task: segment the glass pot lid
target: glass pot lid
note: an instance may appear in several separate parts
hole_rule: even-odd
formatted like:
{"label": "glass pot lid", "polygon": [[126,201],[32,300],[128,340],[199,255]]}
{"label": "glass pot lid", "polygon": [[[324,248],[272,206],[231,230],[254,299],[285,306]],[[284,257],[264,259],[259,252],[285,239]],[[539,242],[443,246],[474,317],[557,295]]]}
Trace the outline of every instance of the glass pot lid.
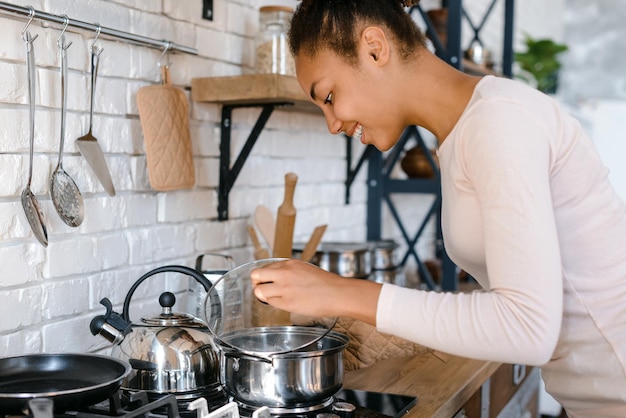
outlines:
{"label": "glass pot lid", "polygon": [[[231,348],[243,353],[254,355],[266,355],[286,353],[299,350],[316,342],[325,336],[337,322],[337,318],[329,318],[313,317],[293,314],[259,301],[254,294],[250,277],[252,271],[271,263],[287,260],[283,258],[269,258],[250,262],[237,267],[229,271],[216,281],[209,291],[205,300],[205,308],[206,322],[210,331],[220,344]],[[318,332],[312,332],[298,339],[296,344],[293,339],[286,339],[282,342],[275,342],[271,344],[265,344],[266,339],[258,338],[259,343],[251,345],[249,339],[233,338],[238,335],[252,335],[256,333],[266,334],[273,329],[284,329],[291,326],[298,327],[308,327]]]}

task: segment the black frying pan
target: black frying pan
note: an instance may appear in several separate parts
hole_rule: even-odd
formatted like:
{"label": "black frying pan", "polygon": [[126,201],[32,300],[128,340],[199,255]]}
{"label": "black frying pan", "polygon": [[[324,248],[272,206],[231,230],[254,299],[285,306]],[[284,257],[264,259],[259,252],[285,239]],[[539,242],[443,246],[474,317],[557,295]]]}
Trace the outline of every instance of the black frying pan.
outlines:
{"label": "black frying pan", "polygon": [[106,400],[120,388],[123,380],[131,370],[130,364],[108,356],[84,354],[38,354],[0,359],[0,414],[18,414],[28,410],[28,401],[37,398],[50,398],[54,404],[54,411],[59,412],[74,410]]}

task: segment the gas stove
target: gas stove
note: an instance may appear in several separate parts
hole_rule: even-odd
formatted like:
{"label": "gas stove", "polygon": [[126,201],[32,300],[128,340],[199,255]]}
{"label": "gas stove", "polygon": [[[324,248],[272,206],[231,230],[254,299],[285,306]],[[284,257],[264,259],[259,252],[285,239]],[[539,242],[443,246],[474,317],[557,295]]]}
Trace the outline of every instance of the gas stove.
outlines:
{"label": "gas stove", "polygon": [[[192,400],[177,399],[173,394],[152,400],[145,391],[141,391],[130,393],[118,391],[106,401],[87,407],[80,411],[55,412],[53,400],[40,398],[31,400],[29,404],[29,410],[25,411],[23,417],[42,418],[169,418],[381,418],[400,417],[408,412],[417,402],[417,398],[383,393],[342,389],[333,397],[322,404],[299,409],[291,409],[278,410],[241,404],[229,399],[214,399],[199,398]],[[13,418],[12,416],[2,415],[0,410],[0,417]]]}

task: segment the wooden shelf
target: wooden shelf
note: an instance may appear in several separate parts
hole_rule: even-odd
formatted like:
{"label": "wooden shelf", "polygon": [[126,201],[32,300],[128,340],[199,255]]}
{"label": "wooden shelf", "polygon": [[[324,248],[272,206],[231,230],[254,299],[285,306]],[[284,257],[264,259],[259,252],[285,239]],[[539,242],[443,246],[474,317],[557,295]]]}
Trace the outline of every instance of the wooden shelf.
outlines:
{"label": "wooden shelf", "polygon": [[294,104],[283,109],[288,110],[321,113],[320,109],[312,103],[302,90],[295,77],[276,74],[252,74],[235,76],[198,78],[192,79],[191,88],[191,97],[193,101],[201,102],[218,103],[224,105],[242,105],[288,103]]}

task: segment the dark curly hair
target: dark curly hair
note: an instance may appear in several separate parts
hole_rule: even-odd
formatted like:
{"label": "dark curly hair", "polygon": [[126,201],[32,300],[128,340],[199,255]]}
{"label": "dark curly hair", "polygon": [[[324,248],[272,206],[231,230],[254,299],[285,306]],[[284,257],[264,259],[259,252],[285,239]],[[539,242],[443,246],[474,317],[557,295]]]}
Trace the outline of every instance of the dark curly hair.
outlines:
{"label": "dark curly hair", "polygon": [[357,43],[358,35],[355,30],[364,24],[381,26],[387,29],[396,42],[401,56],[405,60],[418,50],[426,47],[424,35],[404,8],[418,2],[409,0],[302,0],[294,13],[289,30],[289,45],[294,57],[302,53],[307,55],[314,56],[322,50],[327,49],[345,58],[347,62],[355,65],[357,60]]}

